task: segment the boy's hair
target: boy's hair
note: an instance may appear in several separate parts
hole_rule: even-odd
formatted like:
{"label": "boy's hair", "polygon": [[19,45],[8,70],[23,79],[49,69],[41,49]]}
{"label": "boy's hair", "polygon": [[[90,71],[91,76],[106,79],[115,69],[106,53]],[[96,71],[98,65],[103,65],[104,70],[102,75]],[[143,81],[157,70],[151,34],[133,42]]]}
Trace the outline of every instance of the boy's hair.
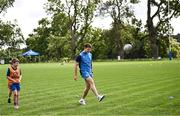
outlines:
{"label": "boy's hair", "polygon": [[13,65],[12,64],[12,61],[10,59],[9,64]]}
{"label": "boy's hair", "polygon": [[11,64],[18,62],[19,62],[18,58],[12,58],[12,60],[8,62]]}
{"label": "boy's hair", "polygon": [[90,43],[86,43],[85,45],[84,43],[84,48],[92,48],[92,45]]}

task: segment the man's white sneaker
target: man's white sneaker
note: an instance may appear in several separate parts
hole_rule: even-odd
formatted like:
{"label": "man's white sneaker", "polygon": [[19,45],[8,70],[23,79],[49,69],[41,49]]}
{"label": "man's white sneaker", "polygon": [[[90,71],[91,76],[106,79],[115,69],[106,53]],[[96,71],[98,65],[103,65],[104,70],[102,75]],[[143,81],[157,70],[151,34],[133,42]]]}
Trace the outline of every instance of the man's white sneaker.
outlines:
{"label": "man's white sneaker", "polygon": [[106,96],[102,95],[99,95],[97,98],[100,103],[104,98]]}
{"label": "man's white sneaker", "polygon": [[86,103],[84,99],[80,99],[79,102],[81,105],[86,105]]}
{"label": "man's white sneaker", "polygon": [[19,106],[17,105],[13,107],[17,110],[18,108],[19,110]]}

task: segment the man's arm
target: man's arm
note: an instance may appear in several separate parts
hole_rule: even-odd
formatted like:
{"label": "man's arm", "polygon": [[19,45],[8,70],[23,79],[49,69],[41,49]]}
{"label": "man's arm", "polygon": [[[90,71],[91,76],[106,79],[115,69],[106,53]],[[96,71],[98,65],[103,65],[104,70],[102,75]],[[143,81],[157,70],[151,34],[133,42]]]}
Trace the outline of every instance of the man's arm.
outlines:
{"label": "man's arm", "polygon": [[79,63],[77,62],[75,62],[74,67],[74,80],[77,80],[78,79],[77,75],[78,67]]}
{"label": "man's arm", "polygon": [[77,80],[78,79],[77,74],[79,64],[81,61],[81,56],[80,55],[76,58],[74,66],[74,80]]}
{"label": "man's arm", "polygon": [[91,70],[93,74],[93,65],[92,54],[91,55]]}

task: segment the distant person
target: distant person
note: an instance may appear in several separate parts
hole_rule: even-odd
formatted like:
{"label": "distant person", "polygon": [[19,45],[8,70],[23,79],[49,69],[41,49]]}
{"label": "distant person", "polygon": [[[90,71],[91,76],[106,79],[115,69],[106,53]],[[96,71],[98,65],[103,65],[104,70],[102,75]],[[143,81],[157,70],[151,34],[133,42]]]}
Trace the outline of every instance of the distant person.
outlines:
{"label": "distant person", "polygon": [[86,86],[84,90],[83,94],[80,100],[79,101],[80,104],[82,105],[86,105],[85,98],[87,95],[90,89],[91,89],[94,94],[99,102],[102,101],[105,96],[103,95],[99,95],[96,88],[93,78],[92,71],[92,54],[90,53],[92,49],[92,45],[88,43],[84,45],[84,49],[79,55],[76,59],[75,65],[74,68],[74,80],[77,80],[78,79],[77,74],[77,70],[79,65],[80,71],[80,73],[83,79],[85,80]]}
{"label": "distant person", "polygon": [[17,109],[19,108],[19,99],[20,91],[20,87],[21,77],[22,79],[21,71],[19,67],[19,60],[17,58],[13,58],[10,62],[10,64],[11,64],[7,70],[7,72],[8,86],[9,90],[8,103],[11,103],[11,95],[13,92],[14,98],[14,108]]}
{"label": "distant person", "polygon": [[172,60],[173,59],[173,55],[172,51],[169,51],[168,57],[169,55],[169,60]]}

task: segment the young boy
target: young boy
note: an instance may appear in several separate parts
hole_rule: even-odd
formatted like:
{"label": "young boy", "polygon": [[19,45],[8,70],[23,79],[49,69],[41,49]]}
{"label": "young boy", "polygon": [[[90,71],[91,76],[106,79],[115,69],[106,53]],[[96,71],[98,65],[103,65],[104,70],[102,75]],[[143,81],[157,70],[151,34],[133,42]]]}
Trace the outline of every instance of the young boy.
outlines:
{"label": "young boy", "polygon": [[9,68],[7,70],[7,76],[8,82],[9,94],[8,103],[11,103],[11,95],[13,92],[14,98],[14,108],[17,109],[19,108],[19,101],[20,87],[21,77],[22,79],[21,71],[19,67],[18,68],[19,62],[20,61],[16,58],[13,58],[11,62],[11,64]]}
{"label": "young boy", "polygon": [[85,98],[87,95],[90,89],[91,89],[94,94],[97,98],[99,102],[102,101],[105,96],[103,95],[99,95],[96,88],[93,78],[92,71],[92,54],[90,53],[92,49],[92,45],[88,43],[84,45],[84,49],[76,59],[75,65],[74,68],[74,80],[77,80],[77,69],[79,64],[80,72],[80,73],[83,79],[85,80],[86,86],[83,93],[82,97],[79,101],[80,104],[82,105],[86,105]]}

